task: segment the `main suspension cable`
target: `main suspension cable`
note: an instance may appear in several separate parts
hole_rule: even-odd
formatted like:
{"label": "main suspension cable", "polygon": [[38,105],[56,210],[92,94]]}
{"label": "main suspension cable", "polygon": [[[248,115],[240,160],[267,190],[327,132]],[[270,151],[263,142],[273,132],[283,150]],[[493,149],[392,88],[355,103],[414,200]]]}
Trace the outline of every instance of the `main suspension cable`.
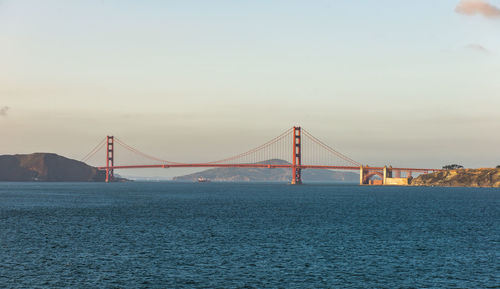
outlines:
{"label": "main suspension cable", "polygon": [[348,157],[337,151],[320,140],[315,137],[307,131],[308,130],[303,129],[304,134],[317,144],[321,146],[325,149],[331,153],[344,160],[345,161],[346,161],[357,166],[361,166],[361,163],[358,162]]}
{"label": "main suspension cable", "polygon": [[174,162],[158,158],[155,157],[144,153],[137,149],[125,143],[119,139],[115,137],[115,141],[121,145],[125,148],[132,152],[140,155],[146,158],[164,163],[171,164],[181,164],[183,163]]}
{"label": "main suspension cable", "polygon": [[246,152],[227,158],[220,160],[216,161],[208,162],[208,164],[215,164],[230,161],[247,156],[251,154],[261,150],[271,145],[272,144],[277,142],[289,134],[292,130],[293,129],[289,129],[284,132],[278,136],[263,144]]}
{"label": "main suspension cable", "polygon": [[85,162],[93,156],[99,150],[101,146],[103,146],[106,140],[106,138],[103,138],[94,148],[81,159],[81,162]]}

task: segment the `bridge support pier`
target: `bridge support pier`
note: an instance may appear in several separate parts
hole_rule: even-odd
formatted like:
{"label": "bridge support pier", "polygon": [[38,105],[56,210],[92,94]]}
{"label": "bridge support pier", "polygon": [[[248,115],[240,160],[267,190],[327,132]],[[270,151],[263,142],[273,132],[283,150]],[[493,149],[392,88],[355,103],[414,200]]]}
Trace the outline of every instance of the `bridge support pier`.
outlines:
{"label": "bridge support pier", "polygon": [[[392,167],[389,167],[385,166],[382,168],[375,168],[361,165],[360,168],[360,185],[386,185],[387,183],[387,179],[392,178]],[[370,179],[374,176],[378,176],[379,179],[372,180]]]}
{"label": "bridge support pier", "polygon": [[384,166],[383,171],[383,180],[382,184],[385,185],[387,184],[387,180],[388,178],[392,178],[392,166],[389,167],[389,168],[386,166]]}
{"label": "bridge support pier", "polygon": [[293,144],[292,148],[293,152],[292,171],[292,179],[291,184],[293,185],[297,185],[302,184],[301,173],[301,128],[299,127],[294,127],[293,130]]}
{"label": "bridge support pier", "polygon": [[114,137],[112,136],[107,136],[106,153],[106,174],[105,181],[106,183],[114,181],[113,180],[114,176],[114,172],[112,168],[114,165]]}

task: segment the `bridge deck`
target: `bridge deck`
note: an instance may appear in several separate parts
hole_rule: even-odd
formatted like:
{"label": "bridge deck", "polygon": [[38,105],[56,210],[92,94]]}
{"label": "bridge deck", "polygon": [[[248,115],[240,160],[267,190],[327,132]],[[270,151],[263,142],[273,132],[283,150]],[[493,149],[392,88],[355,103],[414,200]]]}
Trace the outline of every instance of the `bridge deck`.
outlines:
{"label": "bridge deck", "polygon": [[[105,167],[98,167],[99,170],[112,169],[127,169],[150,168],[271,168],[293,168],[292,164],[289,165],[285,164],[280,165],[278,164],[221,164],[199,163],[194,163],[192,164],[168,164],[146,165],[115,166]],[[360,166],[335,166],[313,165],[301,165],[299,166],[294,166],[298,169],[317,169],[340,170],[360,170]],[[414,168],[399,168],[391,167],[392,170],[406,171],[419,172],[429,172],[440,171],[440,169]],[[385,167],[362,167],[366,170],[383,170]]]}

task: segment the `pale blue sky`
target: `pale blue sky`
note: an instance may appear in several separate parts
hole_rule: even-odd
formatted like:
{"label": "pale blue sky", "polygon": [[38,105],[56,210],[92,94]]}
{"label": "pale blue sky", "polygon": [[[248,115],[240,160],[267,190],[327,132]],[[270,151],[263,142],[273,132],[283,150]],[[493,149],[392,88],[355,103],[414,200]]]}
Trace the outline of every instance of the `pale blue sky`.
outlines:
{"label": "pale blue sky", "polygon": [[[362,163],[384,165],[438,167],[451,161],[473,167],[500,165],[500,57],[500,18],[462,15],[454,12],[459,0],[382,1],[45,1],[0,0],[0,107],[10,107],[6,115],[0,117],[0,153],[27,153],[35,151],[52,151],[78,159],[106,134],[113,134],[150,153],[164,158],[182,161],[212,160],[248,149],[251,144],[258,145],[295,124],[301,125],[328,143]],[[489,1],[491,5],[500,6],[500,1]]]}

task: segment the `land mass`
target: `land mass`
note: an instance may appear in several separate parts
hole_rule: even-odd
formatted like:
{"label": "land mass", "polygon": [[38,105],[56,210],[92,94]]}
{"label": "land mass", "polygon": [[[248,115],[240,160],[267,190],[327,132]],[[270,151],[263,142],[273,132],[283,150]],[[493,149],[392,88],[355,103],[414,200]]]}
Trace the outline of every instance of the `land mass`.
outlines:
{"label": "land mass", "polygon": [[[32,154],[0,155],[0,181],[30,181],[53,182],[103,182],[105,178],[105,172],[79,161],[71,159],[52,153],[34,153]],[[411,181],[411,186],[436,186],[459,187],[500,187],[500,169],[488,168],[480,169],[465,169],[449,170],[420,175]],[[174,181],[195,181],[199,178],[205,178],[212,181],[227,182],[291,182],[291,170],[287,168],[215,168],[188,175],[175,177]],[[309,169],[303,170],[302,177],[305,182],[358,182],[360,177],[357,173]],[[274,159],[260,163],[281,165],[290,163],[283,160]],[[126,179],[116,177],[116,181],[125,181]]]}
{"label": "land mass", "polygon": [[0,181],[30,181],[61,182],[68,181],[75,182],[101,182],[105,180],[105,173],[96,168],[79,161],[71,159],[52,153],[35,153],[31,154],[0,155]]}
{"label": "land mass", "polygon": [[435,186],[458,187],[500,187],[500,169],[488,168],[483,168],[479,169],[465,169],[449,170],[426,174],[421,175],[411,181],[411,186]]}
{"label": "land mass", "polygon": [[[271,169],[267,168],[214,168],[191,174],[182,176],[174,177],[173,180],[178,181],[195,181],[199,178],[204,178],[218,182],[290,182],[292,177],[291,169],[287,168],[275,168]],[[304,182],[359,182],[359,175],[355,173],[315,169],[302,170],[302,178]],[[289,165],[290,163],[286,161],[277,159],[266,161],[258,163],[281,165]]]}

